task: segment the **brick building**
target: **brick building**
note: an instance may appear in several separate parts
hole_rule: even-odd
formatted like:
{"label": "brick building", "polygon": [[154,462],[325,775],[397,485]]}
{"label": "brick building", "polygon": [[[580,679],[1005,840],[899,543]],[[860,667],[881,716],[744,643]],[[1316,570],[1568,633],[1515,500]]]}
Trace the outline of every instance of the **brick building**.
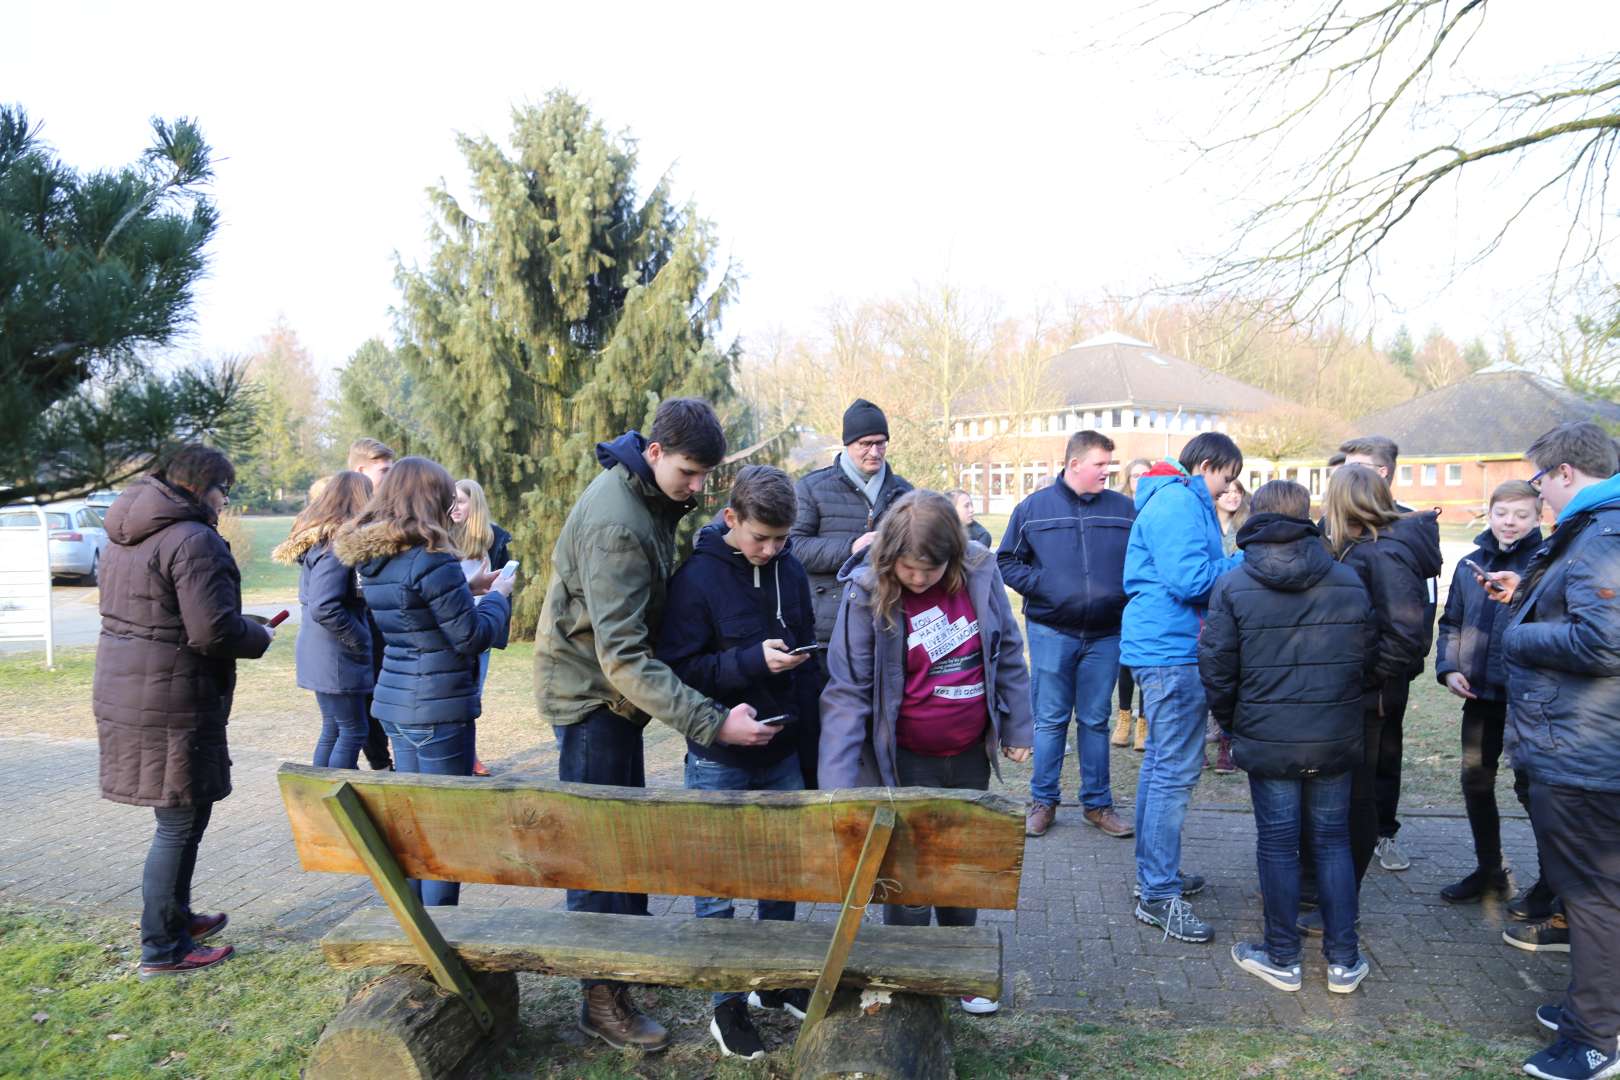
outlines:
{"label": "brick building", "polygon": [[1104,432],[1114,440],[1119,468],[1136,456],[1154,459],[1176,455],[1195,434],[1205,431],[1229,431],[1241,417],[1285,406],[1286,402],[1262,390],[1205,369],[1124,334],[1110,331],[1078,344],[1051,358],[1049,376],[1054,404],[1017,418],[997,410],[990,394],[969,405],[953,420],[950,443],[962,487],[976,495],[983,511],[1006,512],[1062,469],[1066,441],[1073,432],[1087,428]]}

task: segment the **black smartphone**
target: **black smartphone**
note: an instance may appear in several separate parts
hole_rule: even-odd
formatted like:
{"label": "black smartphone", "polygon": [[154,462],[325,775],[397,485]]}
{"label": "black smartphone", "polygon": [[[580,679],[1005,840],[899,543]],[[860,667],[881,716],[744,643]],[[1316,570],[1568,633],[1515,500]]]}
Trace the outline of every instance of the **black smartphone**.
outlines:
{"label": "black smartphone", "polygon": [[828,645],[818,642],[808,644],[799,646],[788,651],[788,655],[802,655],[826,649]]}
{"label": "black smartphone", "polygon": [[1488,577],[1487,571],[1471,559],[1465,558],[1460,561],[1462,566],[1466,567],[1484,580],[1484,586],[1491,592],[1502,592],[1505,587]]}
{"label": "black smartphone", "polygon": [[764,725],[776,727],[780,727],[792,722],[792,717],[788,714],[780,714],[772,717],[758,719],[757,722]]}

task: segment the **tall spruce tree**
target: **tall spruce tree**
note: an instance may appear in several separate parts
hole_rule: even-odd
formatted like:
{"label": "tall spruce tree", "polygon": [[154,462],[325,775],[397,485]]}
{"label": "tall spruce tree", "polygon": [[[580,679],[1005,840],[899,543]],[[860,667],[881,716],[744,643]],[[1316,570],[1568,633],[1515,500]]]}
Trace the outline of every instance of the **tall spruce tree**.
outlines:
{"label": "tall spruce tree", "polygon": [[232,445],[246,435],[252,421],[251,396],[241,365],[195,366],[165,373],[152,364],[149,351],[172,344],[191,318],[194,286],[205,270],[204,250],[217,224],[217,212],[203,190],[211,177],[210,150],[193,122],[153,120],[153,141],[137,162],[116,171],[81,173],[62,163],[21,108],[0,105],[0,429],[0,502],[58,497],[114,483],[147,469],[172,442],[206,438]]}
{"label": "tall spruce tree", "polygon": [[574,499],[599,471],[593,444],[632,428],[645,430],[661,398],[683,395],[704,396],[724,412],[732,400],[736,351],[715,345],[721,314],[735,289],[729,268],[716,276],[714,227],[690,206],[676,207],[663,179],[640,201],[635,185],[636,145],[627,137],[610,135],[582,103],[560,90],[540,105],[515,108],[510,152],[487,137],[457,137],[469,168],[474,207],[465,207],[443,186],[429,190],[436,219],[426,268],[398,268],[405,335],[399,357],[412,378],[412,399],[432,406],[417,410],[426,427],[424,442],[453,472],[480,480],[496,520],[511,531],[530,586],[517,597],[515,628],[530,632],[537,619],[555,538]]}

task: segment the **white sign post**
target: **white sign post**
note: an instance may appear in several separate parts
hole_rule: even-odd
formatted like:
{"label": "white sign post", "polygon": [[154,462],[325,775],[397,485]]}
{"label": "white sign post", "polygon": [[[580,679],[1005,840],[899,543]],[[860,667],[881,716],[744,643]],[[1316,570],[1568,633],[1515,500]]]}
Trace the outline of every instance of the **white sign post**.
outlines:
{"label": "white sign post", "polygon": [[44,640],[47,668],[54,667],[54,643],[51,604],[51,576],[49,552],[49,530],[45,514],[36,507],[10,508],[7,515],[31,509],[37,518],[37,526],[14,528],[0,528],[0,641],[23,640]]}

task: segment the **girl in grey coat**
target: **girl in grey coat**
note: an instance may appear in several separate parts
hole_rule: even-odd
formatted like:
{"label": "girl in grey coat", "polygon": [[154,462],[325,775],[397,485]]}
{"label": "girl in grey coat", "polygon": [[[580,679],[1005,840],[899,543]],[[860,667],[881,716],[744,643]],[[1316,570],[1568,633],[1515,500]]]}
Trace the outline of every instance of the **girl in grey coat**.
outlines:
{"label": "girl in grey coat", "polygon": [[[901,498],[885,517],[870,548],[848,562],[838,577],[844,592],[828,655],[831,679],[823,694],[818,776],[822,789],[882,785],[986,790],[998,751],[1016,762],[1028,761],[1033,740],[1028,673],[1021,639],[994,556],[981,545],[967,541],[950,499],[932,491],[916,491]],[[929,907],[887,904],[885,924],[926,925],[931,921]],[[976,909],[943,907],[935,909],[940,925],[974,925]],[[962,1001],[968,1012],[994,1012],[996,1002],[971,997]]]}

